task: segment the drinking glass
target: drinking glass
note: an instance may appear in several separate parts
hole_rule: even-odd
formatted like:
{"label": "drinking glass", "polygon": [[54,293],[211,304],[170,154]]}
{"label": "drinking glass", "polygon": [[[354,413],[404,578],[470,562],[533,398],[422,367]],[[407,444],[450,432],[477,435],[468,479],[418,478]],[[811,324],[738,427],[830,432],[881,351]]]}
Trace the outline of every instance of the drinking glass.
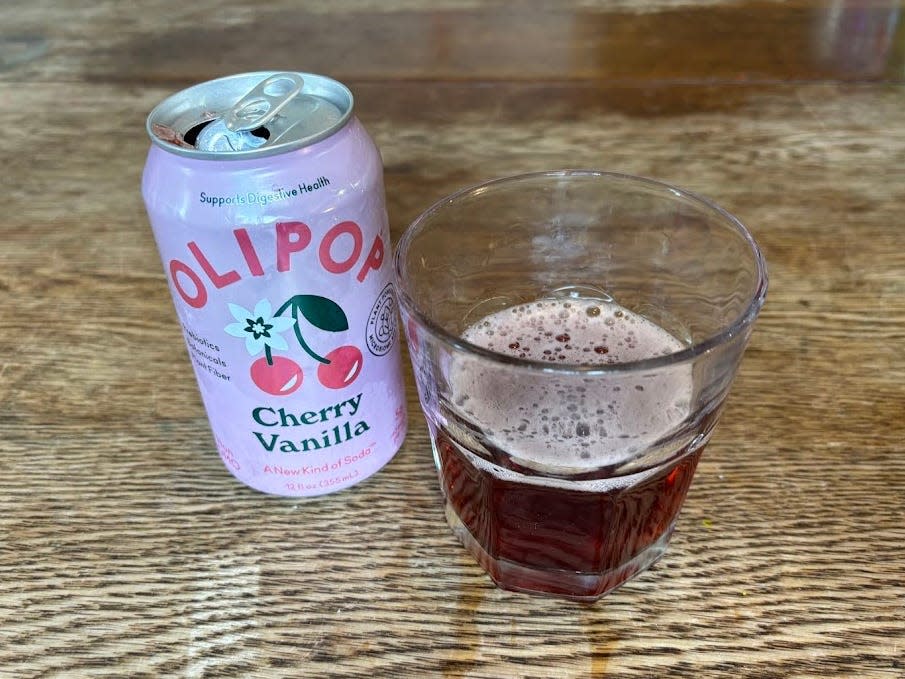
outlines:
{"label": "drinking glass", "polygon": [[565,170],[498,179],[459,192],[436,203],[414,221],[397,246],[395,260],[399,300],[422,408],[426,416],[449,524],[464,545],[497,584],[503,588],[590,601],[599,598],[657,562],[666,549],[700,457],[718,419],[767,290],[765,261],[753,238],[739,220],[707,200],[659,181],[606,172]]}

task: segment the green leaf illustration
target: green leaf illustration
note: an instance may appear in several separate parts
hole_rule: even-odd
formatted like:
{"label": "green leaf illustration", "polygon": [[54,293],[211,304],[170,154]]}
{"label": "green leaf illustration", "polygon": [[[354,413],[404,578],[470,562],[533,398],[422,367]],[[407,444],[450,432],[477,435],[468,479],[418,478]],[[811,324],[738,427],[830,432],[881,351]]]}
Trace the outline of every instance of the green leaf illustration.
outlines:
{"label": "green leaf illustration", "polygon": [[315,295],[297,295],[292,298],[295,305],[309,323],[323,331],[334,332],[340,332],[348,329],[348,319],[340,306],[328,298]]}

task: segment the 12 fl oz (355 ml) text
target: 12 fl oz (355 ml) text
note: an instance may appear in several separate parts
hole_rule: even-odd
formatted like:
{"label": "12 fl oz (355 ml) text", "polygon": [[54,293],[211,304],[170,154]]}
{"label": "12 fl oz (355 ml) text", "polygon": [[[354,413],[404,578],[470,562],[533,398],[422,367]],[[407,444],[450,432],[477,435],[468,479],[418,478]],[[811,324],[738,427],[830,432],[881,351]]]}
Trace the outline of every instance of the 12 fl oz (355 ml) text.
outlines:
{"label": "12 fl oz (355 ml) text", "polygon": [[291,492],[296,491],[308,490],[308,491],[324,489],[345,484],[359,477],[359,473],[357,469],[353,469],[347,473],[322,479],[316,482],[306,483],[286,482],[286,490]]}

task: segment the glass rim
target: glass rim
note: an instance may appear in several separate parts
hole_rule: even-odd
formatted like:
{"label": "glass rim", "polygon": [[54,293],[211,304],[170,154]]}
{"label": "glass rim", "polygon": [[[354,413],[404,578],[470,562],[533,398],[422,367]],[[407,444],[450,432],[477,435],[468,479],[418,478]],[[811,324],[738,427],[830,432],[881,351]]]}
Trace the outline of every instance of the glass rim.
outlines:
{"label": "glass rim", "polygon": [[[497,178],[466,187],[438,200],[416,217],[397,242],[394,257],[397,294],[402,305],[435,337],[451,348],[472,354],[500,364],[552,374],[588,376],[664,368],[689,361],[727,342],[755,321],[765,301],[768,285],[767,266],[761,250],[751,233],[738,218],[712,201],[696,193],[656,179],[616,172],[584,169],[563,169],[525,173]],[[430,218],[447,206],[458,202],[470,195],[479,195],[501,184],[511,184],[532,179],[573,176],[594,177],[630,182],[669,191],[677,198],[682,198],[719,216],[743,237],[754,257],[757,277],[756,285],[746,307],[732,322],[721,324],[720,330],[680,350],[669,354],[631,361],[607,364],[559,363],[555,364],[501,353],[474,344],[447,330],[433,320],[428,313],[416,304],[407,290],[404,256],[414,238],[423,230]]]}

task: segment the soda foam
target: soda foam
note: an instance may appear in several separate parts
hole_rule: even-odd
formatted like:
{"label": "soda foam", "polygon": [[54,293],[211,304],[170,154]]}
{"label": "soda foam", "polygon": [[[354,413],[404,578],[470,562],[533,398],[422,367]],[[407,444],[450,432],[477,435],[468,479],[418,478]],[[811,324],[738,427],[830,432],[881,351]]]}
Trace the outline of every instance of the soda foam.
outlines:
{"label": "soda foam", "polygon": [[[677,429],[689,413],[693,386],[691,365],[683,364],[646,371],[614,371],[608,375],[556,374],[499,366],[484,371],[474,362],[452,370],[456,406],[493,443],[520,464],[546,471],[579,472],[631,460]],[[473,324],[462,334],[464,340],[501,354],[558,365],[614,365],[673,353],[684,348],[682,342],[653,322],[613,302],[582,299],[543,299],[498,311]]]}

